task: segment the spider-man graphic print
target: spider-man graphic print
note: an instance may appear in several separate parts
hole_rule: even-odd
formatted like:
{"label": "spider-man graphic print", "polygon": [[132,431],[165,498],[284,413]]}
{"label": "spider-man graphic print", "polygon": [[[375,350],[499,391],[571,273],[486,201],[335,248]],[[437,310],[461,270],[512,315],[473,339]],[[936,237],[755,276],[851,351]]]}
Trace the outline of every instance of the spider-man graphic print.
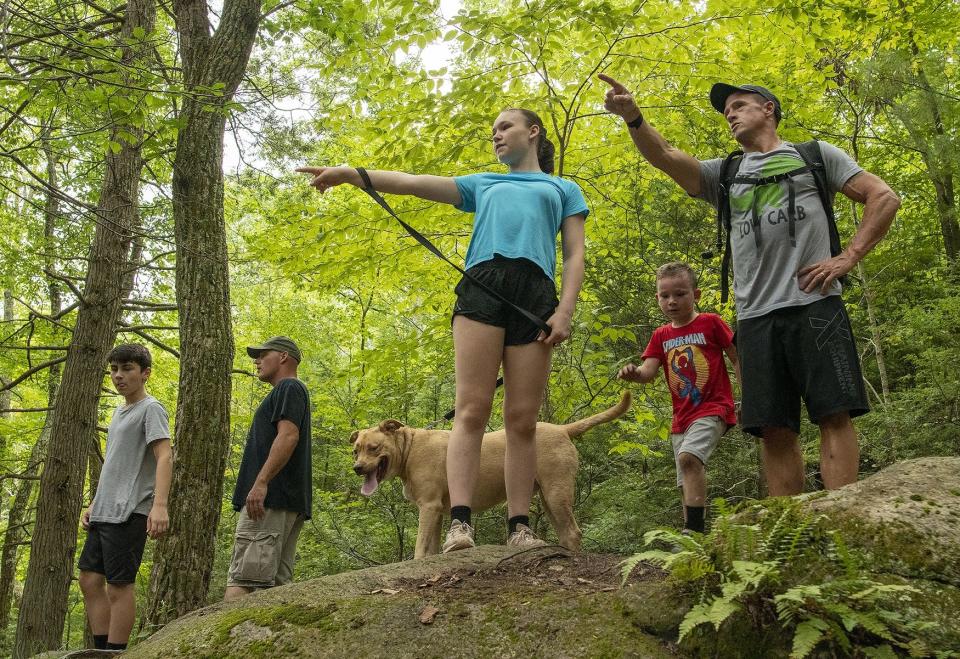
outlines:
{"label": "spider-man graphic print", "polygon": [[682,433],[696,419],[708,416],[718,416],[731,425],[736,424],[731,386],[723,356],[723,350],[731,344],[733,335],[726,323],[717,314],[701,313],[691,322],[680,328],[667,324],[655,330],[642,358],[655,358],[661,362],[672,397],[674,414],[671,432]]}

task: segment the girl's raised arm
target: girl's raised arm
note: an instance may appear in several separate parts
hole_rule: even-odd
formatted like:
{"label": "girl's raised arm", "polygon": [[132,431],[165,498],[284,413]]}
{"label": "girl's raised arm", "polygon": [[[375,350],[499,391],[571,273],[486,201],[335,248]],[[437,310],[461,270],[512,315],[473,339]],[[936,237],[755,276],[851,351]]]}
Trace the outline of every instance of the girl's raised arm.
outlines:
{"label": "girl's raised arm", "polygon": [[[426,200],[457,205],[461,203],[461,196],[453,178],[429,175],[417,175],[400,172],[380,170],[366,170],[376,191],[394,194],[412,195]],[[296,171],[313,176],[310,184],[322,193],[331,187],[346,183],[362,188],[364,184],[357,170],[351,167],[342,166],[338,167],[298,167]]]}

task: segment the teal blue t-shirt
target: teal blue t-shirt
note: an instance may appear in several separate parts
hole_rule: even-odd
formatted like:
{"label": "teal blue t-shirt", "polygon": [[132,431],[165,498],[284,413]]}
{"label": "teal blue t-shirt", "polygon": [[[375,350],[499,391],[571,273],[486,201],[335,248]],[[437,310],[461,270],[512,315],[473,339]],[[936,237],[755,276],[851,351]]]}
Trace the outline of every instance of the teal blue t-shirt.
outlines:
{"label": "teal blue t-shirt", "polygon": [[469,268],[480,263],[493,259],[496,254],[509,258],[525,258],[537,264],[549,278],[553,279],[556,265],[556,237],[565,218],[577,214],[588,215],[588,208],[578,184],[545,173],[523,172],[502,174],[485,173],[454,177],[461,196],[460,210],[475,213],[474,227],[467,253],[465,267]]}

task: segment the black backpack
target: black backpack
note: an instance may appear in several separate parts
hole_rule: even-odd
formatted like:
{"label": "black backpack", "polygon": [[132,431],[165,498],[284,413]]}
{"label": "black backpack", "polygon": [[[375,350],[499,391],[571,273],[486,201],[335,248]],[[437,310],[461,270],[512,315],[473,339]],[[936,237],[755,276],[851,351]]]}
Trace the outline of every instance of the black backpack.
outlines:
{"label": "black backpack", "polygon": [[[726,302],[728,298],[729,278],[729,267],[731,255],[730,240],[731,223],[730,188],[735,183],[744,183],[756,186],[771,184],[786,180],[808,171],[812,174],[828,223],[831,256],[837,256],[841,251],[840,239],[833,207],[833,195],[829,192],[822,153],[818,141],[813,140],[792,145],[800,155],[805,164],[795,170],[771,176],[758,178],[736,176],[742,163],[743,151],[737,150],[729,154],[722,162],[719,175],[717,213],[717,235],[716,250],[722,253],[721,278],[721,302]],[[791,242],[795,244],[795,192],[791,183],[788,187],[788,217]],[[756,221],[757,214],[754,208],[754,235],[759,244],[759,228]],[[845,282],[845,276],[839,280]]]}

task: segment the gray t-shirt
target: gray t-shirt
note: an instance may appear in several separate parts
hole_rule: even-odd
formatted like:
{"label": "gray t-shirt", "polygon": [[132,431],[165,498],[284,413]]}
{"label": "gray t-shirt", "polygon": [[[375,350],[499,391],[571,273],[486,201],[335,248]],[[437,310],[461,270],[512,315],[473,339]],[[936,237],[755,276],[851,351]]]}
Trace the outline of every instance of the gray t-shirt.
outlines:
{"label": "gray t-shirt", "polygon": [[105,458],[90,517],[92,522],[123,523],[134,513],[148,514],[152,506],[155,483],[156,459],[150,445],[153,441],[170,438],[168,413],[156,398],[149,396],[131,405],[121,405],[115,411],[108,429]]}
{"label": "gray t-shirt", "polygon": [[[796,248],[790,243],[788,215],[788,184],[786,180],[763,186],[735,182],[731,187],[731,242],[733,266],[733,285],[738,318],[743,319],[761,316],[780,308],[805,305],[825,297],[818,290],[806,294],[799,286],[797,272],[804,267],[830,257],[829,225],[811,173],[791,177],[795,191],[795,226]],[[803,159],[790,142],[783,142],[776,149],[765,153],[753,152],[745,154],[737,175],[756,178],[785,173],[803,166]],[[832,145],[820,141],[830,195],[837,193],[849,179],[863,170],[849,155]],[[718,186],[722,159],[701,161],[701,198],[716,206],[718,202]],[[758,194],[757,207],[761,230],[755,234],[752,219],[753,196]],[[840,295],[840,282],[834,282],[829,295]],[[760,239],[759,248],[756,243],[757,234]]]}

